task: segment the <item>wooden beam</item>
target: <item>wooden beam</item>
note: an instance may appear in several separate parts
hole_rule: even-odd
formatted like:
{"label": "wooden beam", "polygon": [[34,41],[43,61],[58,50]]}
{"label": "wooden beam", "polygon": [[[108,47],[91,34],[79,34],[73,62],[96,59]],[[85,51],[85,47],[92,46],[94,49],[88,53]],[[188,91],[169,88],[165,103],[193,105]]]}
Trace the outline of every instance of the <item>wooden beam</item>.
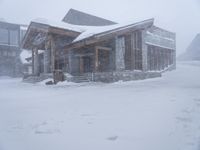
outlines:
{"label": "wooden beam", "polygon": [[73,55],[76,57],[80,57],[91,56],[95,55],[92,53],[88,53],[84,54],[77,54]]}
{"label": "wooden beam", "polygon": [[50,27],[49,29],[49,33],[57,34],[62,35],[68,36],[76,38],[77,36],[81,34],[82,33],[74,31],[63,29],[62,29],[54,27]]}
{"label": "wooden beam", "polygon": [[111,48],[99,46],[96,46],[95,49],[106,50],[107,51],[111,51],[113,49]]}

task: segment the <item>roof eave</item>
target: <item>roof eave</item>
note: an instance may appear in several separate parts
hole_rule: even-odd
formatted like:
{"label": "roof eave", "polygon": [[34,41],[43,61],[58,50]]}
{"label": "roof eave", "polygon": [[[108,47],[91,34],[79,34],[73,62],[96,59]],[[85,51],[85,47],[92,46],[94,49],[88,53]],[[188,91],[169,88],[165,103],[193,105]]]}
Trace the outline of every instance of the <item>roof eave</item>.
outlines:
{"label": "roof eave", "polygon": [[32,49],[33,45],[29,44],[28,43],[29,47],[27,46],[26,46],[28,38],[29,38],[31,30],[35,30],[40,31],[45,33],[49,33],[62,35],[65,36],[63,35],[67,36],[66,35],[76,38],[79,34],[80,36],[81,32],[70,30],[58,27],[48,25],[48,24],[41,23],[35,22],[31,22],[25,35],[23,40],[22,41],[21,48],[24,49]]}

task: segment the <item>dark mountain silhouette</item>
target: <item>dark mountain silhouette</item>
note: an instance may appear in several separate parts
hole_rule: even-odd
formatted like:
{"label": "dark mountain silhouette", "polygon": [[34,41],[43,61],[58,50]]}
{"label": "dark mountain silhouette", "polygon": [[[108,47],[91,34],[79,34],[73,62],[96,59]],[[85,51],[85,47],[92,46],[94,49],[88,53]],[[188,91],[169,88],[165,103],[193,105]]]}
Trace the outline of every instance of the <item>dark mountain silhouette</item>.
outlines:
{"label": "dark mountain silhouette", "polygon": [[184,60],[182,61],[186,60],[184,61],[195,60],[199,60],[200,62],[200,34],[197,34],[197,35],[189,46],[186,50],[186,52],[179,56],[178,60]]}

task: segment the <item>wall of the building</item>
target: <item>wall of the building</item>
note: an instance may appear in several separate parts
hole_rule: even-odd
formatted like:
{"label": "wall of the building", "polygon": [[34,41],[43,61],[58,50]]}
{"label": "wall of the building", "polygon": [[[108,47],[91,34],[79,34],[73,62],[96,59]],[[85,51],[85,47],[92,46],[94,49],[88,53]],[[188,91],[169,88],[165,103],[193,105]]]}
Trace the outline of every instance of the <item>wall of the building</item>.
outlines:
{"label": "wall of the building", "polygon": [[22,67],[19,56],[21,51],[20,48],[20,40],[21,36],[20,31],[20,25],[12,24],[4,22],[0,22],[0,62],[0,75],[9,76],[19,76],[21,73],[21,69]]}
{"label": "wall of the building", "polygon": [[149,71],[161,71],[166,69],[170,67],[173,68],[177,67],[176,66],[176,37],[175,33],[170,32],[159,28],[154,26],[153,26],[146,31],[145,38],[145,44],[147,47],[147,67]]}
{"label": "wall of the building", "polygon": [[16,72],[16,61],[17,61],[16,59],[17,53],[15,52],[19,50],[16,48],[11,48],[8,46],[4,46],[0,45],[0,75],[7,76],[15,76]]}
{"label": "wall of the building", "polygon": [[[156,72],[165,70],[169,67],[175,67],[175,57],[176,45],[175,34],[153,26],[146,30],[139,30],[121,35],[105,41],[96,43],[95,45],[91,45],[77,50],[72,50],[70,56],[70,60],[71,64],[69,73],[75,74],[79,74],[81,73],[80,69],[81,59],[84,55],[90,54],[91,63],[89,67],[91,68],[91,72],[119,72],[127,70],[134,71],[138,70],[143,72],[152,71]],[[94,66],[95,62],[95,46],[99,46],[104,47],[111,48],[109,55],[109,62],[107,65],[109,69],[102,71],[100,70],[96,71]],[[106,57],[99,52],[99,58]],[[100,58],[98,63],[102,63]],[[82,72],[85,73],[87,72]]]}
{"label": "wall of the building", "polygon": [[136,31],[134,32],[124,36],[125,38],[125,58],[124,56],[125,62],[125,70],[142,70],[142,31]]}
{"label": "wall of the building", "polygon": [[[118,71],[129,70],[133,71],[134,70],[142,70],[143,66],[142,65],[142,31],[136,31],[132,33],[128,33],[117,37],[114,37],[111,39],[96,43],[92,45],[85,47],[79,48],[81,49],[71,50],[71,51],[69,55],[70,69],[69,73],[74,74],[80,74],[80,67],[81,59],[86,56],[83,56],[89,54],[90,54],[91,63],[89,67],[91,68],[91,72],[108,72]],[[105,53],[103,52],[106,52],[109,60],[107,61],[110,62],[106,64],[103,70],[104,71],[102,71],[100,67],[98,70],[95,70],[95,47],[97,46],[109,48],[112,50],[108,51],[110,52],[99,49],[98,54],[98,63],[101,64],[102,59],[106,58],[105,57]]]}

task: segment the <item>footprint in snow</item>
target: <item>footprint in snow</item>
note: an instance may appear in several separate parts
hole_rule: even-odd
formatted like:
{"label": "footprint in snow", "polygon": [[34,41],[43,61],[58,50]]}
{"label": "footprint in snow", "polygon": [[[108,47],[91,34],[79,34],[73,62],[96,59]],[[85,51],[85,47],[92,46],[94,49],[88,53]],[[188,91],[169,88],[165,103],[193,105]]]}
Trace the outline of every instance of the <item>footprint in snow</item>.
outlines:
{"label": "footprint in snow", "polygon": [[32,128],[35,129],[40,128],[38,127],[44,126],[48,124],[45,120],[44,122],[37,124],[33,125]]}
{"label": "footprint in snow", "polygon": [[186,114],[190,114],[192,112],[188,109],[183,109],[182,112]]}
{"label": "footprint in snow", "polygon": [[176,117],[177,120],[183,122],[187,123],[191,123],[192,121],[192,119],[191,118],[183,117]]}
{"label": "footprint in snow", "polygon": [[176,99],[172,99],[169,101],[173,102],[176,102]]}
{"label": "footprint in snow", "polygon": [[200,99],[198,98],[194,99],[193,100],[195,101],[197,106],[200,107]]}
{"label": "footprint in snow", "polygon": [[51,134],[60,133],[60,130],[57,129],[53,130],[47,129],[49,130],[37,130],[36,129],[35,134]]}
{"label": "footprint in snow", "polygon": [[113,137],[108,137],[107,140],[114,141],[116,141],[118,138],[118,136],[111,136]]}
{"label": "footprint in snow", "polygon": [[200,102],[200,98],[195,98],[194,101],[199,102]]}

